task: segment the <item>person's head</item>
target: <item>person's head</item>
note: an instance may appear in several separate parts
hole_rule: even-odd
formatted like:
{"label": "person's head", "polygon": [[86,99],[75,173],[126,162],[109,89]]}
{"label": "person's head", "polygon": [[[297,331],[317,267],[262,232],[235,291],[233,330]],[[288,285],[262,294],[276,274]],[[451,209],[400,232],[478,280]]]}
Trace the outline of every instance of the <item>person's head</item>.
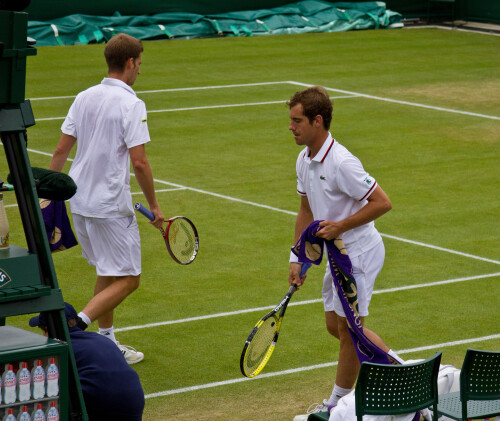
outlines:
{"label": "person's head", "polygon": [[139,69],[142,59],[143,46],[141,41],[127,34],[122,33],[113,37],[108,41],[104,50],[104,54],[108,68],[108,76],[121,76],[120,78],[129,85],[132,86],[137,76],[140,72]]}
{"label": "person's head", "polygon": [[328,131],[331,123],[333,110],[333,104],[325,88],[318,86],[313,86],[295,93],[287,103],[290,109],[300,104],[302,105],[302,112],[305,117],[307,117],[311,125],[320,115],[322,122],[323,128]]}
{"label": "person's head", "polygon": [[290,120],[289,130],[292,131],[296,144],[308,146],[315,153],[318,151],[326,138],[331,123],[333,106],[326,90],[321,87],[315,86],[295,93],[287,104],[290,110],[289,116]]}
{"label": "person's head", "polygon": [[[29,323],[30,327],[39,327],[43,331],[45,336],[49,335],[48,334],[47,321],[47,312],[42,312],[37,316],[30,318]],[[72,305],[68,303],[65,303],[65,309],[64,309],[67,322],[69,327],[76,326],[78,316],[76,311]]]}

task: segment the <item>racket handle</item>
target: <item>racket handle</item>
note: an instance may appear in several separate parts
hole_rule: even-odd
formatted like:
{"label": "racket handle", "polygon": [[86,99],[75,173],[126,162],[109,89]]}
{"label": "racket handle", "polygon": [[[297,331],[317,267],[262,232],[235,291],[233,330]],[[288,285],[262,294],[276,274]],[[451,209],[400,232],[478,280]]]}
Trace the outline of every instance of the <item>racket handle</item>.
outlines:
{"label": "racket handle", "polygon": [[153,213],[142,205],[140,202],[136,202],[134,206],[134,209],[138,211],[145,216],[150,220],[153,221],[155,218]]}
{"label": "racket handle", "polygon": [[312,265],[312,264],[308,262],[309,263],[303,263],[302,266],[300,274],[300,279],[305,274]]}
{"label": "racket handle", "polygon": [[[302,278],[302,277],[312,265],[312,264],[308,262],[309,263],[303,263],[302,266],[300,274],[300,278]],[[289,294],[293,294],[295,292],[298,287],[298,285],[294,283],[292,283],[289,290]]]}

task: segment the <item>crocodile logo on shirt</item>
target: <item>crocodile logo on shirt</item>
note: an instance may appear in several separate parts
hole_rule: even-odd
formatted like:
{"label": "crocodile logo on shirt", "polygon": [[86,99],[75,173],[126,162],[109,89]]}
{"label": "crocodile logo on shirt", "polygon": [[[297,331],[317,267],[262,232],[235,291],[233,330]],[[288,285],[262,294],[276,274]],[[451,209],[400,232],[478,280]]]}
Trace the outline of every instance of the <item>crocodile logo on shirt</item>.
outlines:
{"label": "crocodile logo on shirt", "polygon": [[326,177],[322,175],[320,175],[320,179],[322,180],[326,180]]}

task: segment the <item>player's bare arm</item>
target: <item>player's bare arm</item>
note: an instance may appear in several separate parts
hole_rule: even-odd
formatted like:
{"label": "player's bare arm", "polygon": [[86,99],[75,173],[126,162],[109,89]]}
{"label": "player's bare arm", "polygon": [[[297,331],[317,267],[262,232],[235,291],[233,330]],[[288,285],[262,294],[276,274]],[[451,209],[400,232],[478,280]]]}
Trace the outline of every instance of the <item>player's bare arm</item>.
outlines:
{"label": "player's bare arm", "polygon": [[[301,233],[314,221],[312,210],[311,210],[307,196],[301,196],[301,201],[299,210],[296,221],[295,230],[294,243],[296,243],[300,237]],[[300,287],[303,283],[307,275],[305,275],[300,279],[301,264],[297,263],[290,263],[289,276],[289,283],[296,283]]]}
{"label": "player's bare arm", "polygon": [[373,192],[367,199],[368,203],[356,213],[342,221],[322,221],[319,225],[323,228],[318,231],[316,235],[327,240],[331,240],[337,238],[343,233],[350,230],[375,220],[392,209],[391,201],[381,187],[378,184]]}
{"label": "player's bare arm", "polygon": [[151,223],[157,228],[161,228],[165,219],[159,207],[156,197],[154,187],[154,182],[151,168],[147,158],[144,145],[139,145],[129,149],[132,166],[137,180],[147,200],[149,207],[155,218]]}
{"label": "player's bare arm", "polygon": [[77,140],[75,137],[63,133],[57,146],[54,152],[49,168],[51,170],[61,172],[72,148]]}

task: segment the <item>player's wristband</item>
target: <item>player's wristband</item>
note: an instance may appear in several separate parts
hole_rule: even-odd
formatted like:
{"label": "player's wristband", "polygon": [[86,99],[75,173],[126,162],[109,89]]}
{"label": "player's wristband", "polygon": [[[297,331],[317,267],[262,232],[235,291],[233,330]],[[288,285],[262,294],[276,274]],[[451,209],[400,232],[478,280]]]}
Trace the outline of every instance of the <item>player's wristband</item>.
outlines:
{"label": "player's wristband", "polygon": [[296,255],[292,252],[290,252],[290,257],[289,262],[292,263],[301,263]]}

